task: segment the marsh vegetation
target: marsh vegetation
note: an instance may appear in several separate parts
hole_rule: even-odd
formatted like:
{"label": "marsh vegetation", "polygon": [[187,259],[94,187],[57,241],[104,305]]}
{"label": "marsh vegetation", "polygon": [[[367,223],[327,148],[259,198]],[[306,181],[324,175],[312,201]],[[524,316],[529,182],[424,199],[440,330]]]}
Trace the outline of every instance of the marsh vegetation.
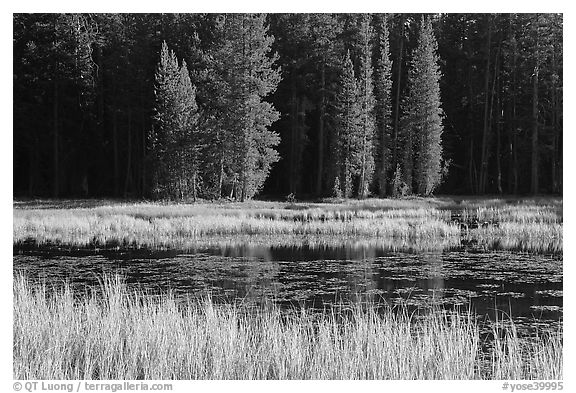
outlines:
{"label": "marsh vegetation", "polygon": [[[27,242],[76,247],[104,247],[169,248],[188,249],[199,244],[211,244],[238,239],[277,244],[284,242],[299,243],[306,241],[335,242],[360,240],[389,243],[423,250],[459,244],[463,238],[469,242],[491,247],[539,252],[562,252],[562,200],[552,200],[546,203],[535,200],[516,200],[507,204],[499,200],[489,201],[461,201],[457,203],[451,199],[413,199],[401,200],[369,200],[335,203],[291,203],[263,202],[219,204],[215,203],[166,205],[155,203],[112,204],[90,208],[62,208],[36,209],[18,208],[14,210],[14,241],[16,245]],[[453,219],[454,212],[458,212],[458,219]]]}
{"label": "marsh vegetation", "polygon": [[[562,379],[563,318],[563,171],[563,14],[243,14],[151,14],[13,14],[14,198],[50,197],[54,200],[16,200],[13,205],[14,339],[14,377],[20,379],[359,379]],[[120,200],[57,200],[78,197],[89,198],[115,197]],[[467,192],[471,197],[434,197]],[[259,201],[255,198],[276,198],[285,202]]]}
{"label": "marsh vegetation", "polygon": [[[18,202],[14,203],[14,377],[21,379],[375,379],[562,379],[562,199],[495,200],[442,198],[410,198],[385,200],[328,200],[312,203],[297,202],[199,203],[190,204],[124,203],[106,201]],[[103,283],[93,280],[106,273]]]}
{"label": "marsh vegetation", "polygon": [[512,321],[501,321],[493,325],[491,335],[495,338],[489,342],[482,338],[474,315],[466,312],[449,312],[436,308],[425,310],[420,317],[401,308],[376,309],[373,304],[340,304],[320,312],[304,309],[283,312],[274,305],[251,307],[235,304],[217,305],[210,298],[179,300],[169,293],[158,296],[147,296],[142,292],[129,290],[118,276],[104,278],[101,288],[78,294],[66,285],[56,288],[32,285],[23,275],[16,275],[14,282],[14,379],[483,379],[562,379],[562,328],[540,337],[520,338]]}

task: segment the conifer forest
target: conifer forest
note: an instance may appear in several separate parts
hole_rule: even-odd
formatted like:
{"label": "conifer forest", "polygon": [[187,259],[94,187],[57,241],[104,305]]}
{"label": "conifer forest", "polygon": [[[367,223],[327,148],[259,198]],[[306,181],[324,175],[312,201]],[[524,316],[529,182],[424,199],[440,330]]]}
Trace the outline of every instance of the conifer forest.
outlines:
{"label": "conifer forest", "polygon": [[227,198],[242,201],[254,198],[356,198],[443,194],[510,195],[562,194],[563,86],[563,16],[559,14],[13,14],[13,182],[15,196],[67,198],[89,197],[186,200]]}
{"label": "conifer forest", "polygon": [[70,390],[75,386],[115,387],[109,380],[132,381],[129,386],[173,387],[162,381],[221,380],[451,380],[460,391],[488,391],[472,380],[497,381],[503,390],[563,390],[563,14],[279,14],[13,14],[13,60],[12,371],[14,380],[49,380],[51,390]]}

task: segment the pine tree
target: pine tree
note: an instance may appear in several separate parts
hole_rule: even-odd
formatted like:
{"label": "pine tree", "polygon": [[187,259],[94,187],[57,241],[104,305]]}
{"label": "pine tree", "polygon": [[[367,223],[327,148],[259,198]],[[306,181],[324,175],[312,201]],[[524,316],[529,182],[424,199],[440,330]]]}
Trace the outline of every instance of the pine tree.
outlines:
{"label": "pine tree", "polygon": [[196,88],[192,84],[186,62],[184,60],[179,70],[179,76],[177,88],[177,110],[178,122],[177,126],[178,132],[175,139],[176,143],[175,149],[180,162],[176,172],[179,174],[179,187],[180,197],[191,195],[195,202],[197,198],[199,171],[203,142],[202,135],[197,125],[199,116],[196,101]]}
{"label": "pine tree", "polygon": [[336,102],[337,113],[336,124],[336,142],[337,148],[335,160],[338,170],[338,175],[340,178],[340,183],[343,187],[342,194],[345,198],[349,198],[353,192],[353,177],[359,173],[361,160],[360,156],[362,128],[361,107],[359,101],[359,97],[357,83],[354,74],[354,70],[349,50],[345,56],[343,72],[341,79],[341,83]]}
{"label": "pine tree", "polygon": [[437,45],[430,19],[422,18],[418,43],[414,51],[410,65],[408,80],[408,95],[403,102],[403,116],[401,122],[401,134],[403,154],[402,167],[402,174],[410,192],[416,185],[416,192],[421,195],[430,195],[441,182],[442,174],[442,149],[441,136],[443,132],[439,82],[441,76],[438,64]]}
{"label": "pine tree", "polygon": [[191,193],[196,199],[196,193],[200,146],[197,130],[198,109],[195,99],[195,88],[191,82],[185,61],[180,68],[175,53],[169,49],[164,41],[156,74],[154,127],[149,136],[149,141],[151,148],[151,162],[153,177],[153,188],[152,192],[155,197],[182,199],[186,197]]}
{"label": "pine tree", "polygon": [[378,139],[377,137],[378,147],[376,156],[377,166],[378,190],[381,197],[386,196],[387,173],[391,166],[392,120],[392,62],[390,58],[389,38],[389,34],[386,15],[381,15],[378,34],[378,54],[375,73],[376,115]]}
{"label": "pine tree", "polygon": [[223,98],[218,114],[223,120],[220,140],[221,148],[221,185],[225,181],[230,188],[231,194],[243,201],[251,198],[260,191],[273,163],[279,161],[279,155],[274,148],[280,141],[278,134],[268,128],[280,115],[269,102],[264,101],[265,97],[274,92],[280,80],[280,71],[273,66],[278,56],[270,52],[274,38],[267,33],[266,16],[262,14],[230,14],[225,16],[221,25],[224,37],[222,43],[213,55],[216,69],[216,84],[220,87],[219,93]]}
{"label": "pine tree", "polygon": [[358,195],[361,199],[367,197],[372,180],[374,171],[374,148],[376,132],[375,105],[375,100],[373,91],[372,48],[372,42],[373,30],[370,24],[371,16],[363,13],[360,28],[360,40],[361,50],[360,67],[359,90],[359,101],[361,113],[360,138],[360,166]]}
{"label": "pine tree", "polygon": [[547,141],[549,137],[548,133],[557,126],[553,124],[543,126],[545,122],[554,123],[547,119],[549,113],[554,111],[555,100],[551,95],[547,97],[547,93],[556,90],[551,81],[558,78],[553,75],[555,66],[551,64],[554,52],[554,42],[562,42],[561,38],[555,37],[557,26],[556,20],[558,16],[554,14],[534,14],[527,15],[528,21],[527,27],[524,31],[524,40],[529,49],[528,73],[531,77],[531,123],[530,146],[531,144],[530,160],[531,166],[530,171],[531,175],[530,190],[532,194],[539,194],[541,186],[542,148],[545,144],[548,151],[553,150],[553,146],[549,146]]}
{"label": "pine tree", "polygon": [[310,114],[314,108],[313,100],[305,94],[314,82],[314,71],[317,66],[314,56],[311,33],[311,14],[297,13],[293,14],[269,14],[271,33],[275,36],[274,49],[284,54],[279,59],[279,65],[282,70],[282,79],[274,96],[285,98],[275,101],[276,108],[284,114],[275,125],[280,132],[283,149],[278,152],[283,158],[276,169],[282,173],[288,179],[279,183],[283,193],[299,195],[301,191],[304,162],[304,150],[316,145],[309,146]]}
{"label": "pine tree", "polygon": [[[346,176],[349,197],[362,192],[362,124],[343,140],[348,144],[348,171],[341,172],[336,99],[344,70],[346,49],[350,51],[358,91],[357,104],[362,104],[363,67],[361,15],[327,14],[276,15],[270,18],[276,40],[260,70],[254,52],[265,53],[259,41],[268,36],[245,15],[191,14],[15,14],[13,18],[14,195],[66,197],[88,196],[143,197],[152,187],[152,168],[156,176],[156,197],[173,198],[193,197],[196,189],[201,197],[233,196],[246,198],[266,180],[267,193],[285,196],[287,192],[322,196],[344,188]],[[445,14],[432,17],[442,69],[442,106],[448,120],[435,153],[454,162],[445,192],[493,193],[562,193],[563,123],[563,14]],[[428,193],[436,181],[434,166],[429,164],[434,147],[424,125],[438,120],[430,103],[432,78],[422,76],[438,68],[412,67],[410,86],[408,82],[409,60],[417,64],[420,16],[400,14],[374,20],[375,39],[373,56],[376,133],[374,140],[375,190],[380,194]],[[280,55],[275,65],[282,65],[283,81],[275,91],[255,88],[275,50]],[[268,126],[276,116],[261,102],[271,102],[283,115],[273,128],[283,137],[280,145]],[[388,122],[387,73],[393,58],[392,122]],[[158,65],[162,40],[166,40],[179,58],[170,60],[170,50],[166,50],[164,69]],[[264,169],[278,158],[277,149],[284,159],[269,177]],[[194,115],[179,117],[183,106],[200,117],[192,128]],[[192,87],[187,88],[185,67],[189,69]],[[184,102],[194,95],[193,86],[197,87],[197,99]],[[350,144],[356,134],[359,144]]]}
{"label": "pine tree", "polygon": [[152,178],[152,195],[155,197],[162,197],[170,193],[169,176],[169,164],[166,160],[170,152],[169,150],[172,144],[172,134],[175,128],[175,109],[173,105],[175,100],[175,92],[178,79],[178,63],[175,55],[173,51],[169,51],[168,46],[164,40],[161,48],[160,59],[155,76],[155,106],[154,125],[149,135],[150,155]]}
{"label": "pine tree", "polygon": [[[337,137],[334,131],[335,114],[333,109],[338,82],[338,76],[341,71],[341,36],[343,27],[336,14],[319,13],[310,15],[310,30],[313,59],[317,67],[316,74],[317,81],[313,88],[315,92],[314,97],[318,109],[317,150],[314,193],[318,196],[322,195],[326,185],[333,188],[332,182],[339,171],[333,160],[328,159],[326,152],[334,153],[338,150],[337,143]],[[329,181],[325,180],[332,177]]]}

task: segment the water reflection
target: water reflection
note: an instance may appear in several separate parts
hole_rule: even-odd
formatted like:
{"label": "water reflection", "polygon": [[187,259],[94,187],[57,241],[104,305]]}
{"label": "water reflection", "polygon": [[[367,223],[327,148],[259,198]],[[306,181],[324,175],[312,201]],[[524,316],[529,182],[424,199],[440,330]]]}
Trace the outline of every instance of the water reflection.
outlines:
{"label": "water reflection", "polygon": [[503,251],[481,252],[469,250],[435,251],[416,254],[397,252],[382,248],[345,244],[338,247],[298,247],[290,246],[270,247],[246,244],[240,247],[225,245],[198,250],[194,253],[130,251],[74,252],[59,250],[27,250],[14,253],[14,269],[25,271],[30,278],[51,283],[66,280],[77,286],[95,286],[103,273],[120,273],[126,276],[128,283],[152,292],[171,289],[180,297],[210,293],[218,301],[233,301],[253,303],[272,301],[283,306],[303,305],[321,307],[338,302],[365,301],[412,305],[439,304],[448,307],[469,307],[482,316],[494,318],[498,310],[508,313],[520,321],[556,321],[562,316],[562,256],[529,254]]}

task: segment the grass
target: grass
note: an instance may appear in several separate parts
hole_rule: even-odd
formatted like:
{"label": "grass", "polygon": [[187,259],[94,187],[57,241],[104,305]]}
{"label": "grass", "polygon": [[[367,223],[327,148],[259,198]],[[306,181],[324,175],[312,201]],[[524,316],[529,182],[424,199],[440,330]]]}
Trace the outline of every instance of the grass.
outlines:
{"label": "grass", "polygon": [[511,322],[494,325],[492,350],[484,351],[477,320],[471,314],[433,310],[419,319],[404,311],[387,308],[378,313],[374,308],[356,304],[342,305],[340,313],[331,308],[319,313],[306,309],[283,312],[274,306],[216,305],[209,298],[180,301],[169,293],[153,297],[127,287],[119,277],[109,277],[103,280],[102,288],[86,293],[74,293],[68,284],[57,288],[31,284],[23,274],[16,274],[14,280],[14,379],[369,379],[562,379],[562,330],[530,340],[519,338]]}
{"label": "grass", "polygon": [[478,242],[488,248],[504,249],[509,250],[519,250],[532,252],[553,253],[562,253],[563,247],[563,225],[556,223],[540,223],[504,222],[496,226],[490,226],[486,228],[481,227],[470,231],[466,236],[470,239],[478,239]]}
{"label": "grass", "polygon": [[496,243],[500,248],[518,249],[537,252],[562,252],[562,199],[550,199],[547,204],[544,199],[514,200],[459,200],[444,198],[412,198],[408,199],[378,199],[339,201],[328,203],[288,203],[272,202],[173,204],[151,203],[92,203],[75,201],[51,202],[14,202],[13,239],[15,246],[27,242],[78,247],[129,247],[163,249],[168,248],[189,249],[204,245],[211,245],[240,238],[247,242],[280,245],[289,243],[296,245],[309,242],[324,244],[361,241],[392,245],[393,249],[422,251],[457,246],[462,234],[459,224],[451,221],[451,209],[459,209],[465,219],[473,217],[491,224],[488,228],[471,229],[464,234],[489,248]]}
{"label": "grass", "polygon": [[14,217],[14,241],[17,243],[31,238],[40,244],[49,242],[83,247],[91,245],[114,245],[157,248],[170,247],[181,247],[210,238],[240,235],[257,236],[343,236],[371,238],[420,239],[432,238],[436,239],[459,235],[459,228],[440,220],[421,218],[355,219],[322,221],[318,220],[291,221],[280,219],[260,218],[247,216],[221,215],[175,216],[149,219],[121,214],[111,214],[105,217],[93,214],[79,214],[75,212],[48,212],[26,217]]}
{"label": "grass", "polygon": [[550,223],[555,224],[562,223],[562,207],[552,206],[537,206],[530,205],[526,206],[507,206],[498,208],[494,207],[483,207],[475,209],[468,209],[464,211],[469,215],[477,217],[481,221],[511,222],[527,224],[542,223]]}

